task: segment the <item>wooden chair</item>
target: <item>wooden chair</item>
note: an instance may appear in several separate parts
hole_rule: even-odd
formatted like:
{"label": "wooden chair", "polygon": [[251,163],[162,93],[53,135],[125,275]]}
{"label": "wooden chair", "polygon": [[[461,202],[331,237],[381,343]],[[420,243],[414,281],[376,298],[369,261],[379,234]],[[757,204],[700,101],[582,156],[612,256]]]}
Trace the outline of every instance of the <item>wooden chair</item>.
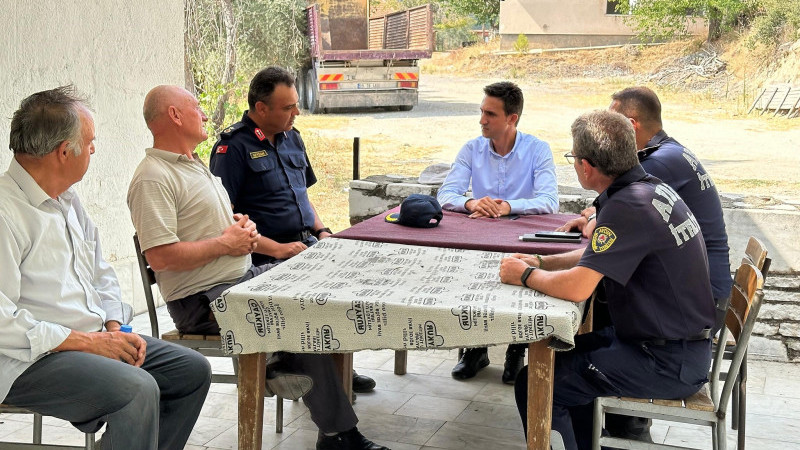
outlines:
{"label": "wooden chair", "polygon": [[46,444],[42,444],[42,433],[43,415],[26,409],[0,403],[0,413],[19,414],[33,414],[33,438],[31,443],[24,443],[0,441],[0,448],[4,450],[29,449],[47,450],[64,449],[78,449],[93,450],[96,448],[95,433],[85,433],[85,446],[77,446]]}
{"label": "wooden chair", "polygon": [[[726,416],[727,406],[737,378],[728,376],[718,396],[718,379],[725,348],[719,345],[714,354],[711,382],[711,393],[707,393],[707,385],[699,392],[685,399],[642,399],[611,397],[603,397],[595,399],[594,408],[593,449],[598,450],[603,446],[633,449],[673,449],[681,447],[630,440],[601,435],[605,414],[608,413],[711,426],[713,450],[724,450],[726,446]],[[743,263],[737,271],[726,318],[726,326],[722,331],[720,337],[723,342],[729,330],[736,342],[736,348],[728,371],[737,374],[746,355],[747,346],[763,297],[763,276],[756,267],[748,263]]]}
{"label": "wooden chair", "polygon": [[[747,356],[746,353],[739,370],[732,394],[732,407],[731,428],[737,431],[737,450],[745,450],[746,404],[747,362]],[[759,269],[765,281],[771,264],[771,259],[767,257],[767,250],[763,243],[758,239],[751,236],[745,250],[745,255],[742,260],[742,263],[749,263]],[[725,345],[725,351],[723,357],[726,360],[731,360],[736,349],[736,343],[729,338]],[[725,381],[728,372],[720,370],[720,381]]]}
{"label": "wooden chair", "polygon": [[[195,350],[207,357],[230,357],[233,363],[234,375],[226,374],[212,373],[212,383],[223,383],[238,384],[238,357],[227,355],[222,351],[220,335],[200,335],[179,333],[176,329],[160,335],[160,339]],[[159,326],[157,318],[155,302],[152,289],[156,282],[155,275],[141,250],[137,235],[135,233],[133,239],[147,304],[152,336],[159,339]],[[282,433],[283,427],[283,398],[276,395],[276,433]]]}

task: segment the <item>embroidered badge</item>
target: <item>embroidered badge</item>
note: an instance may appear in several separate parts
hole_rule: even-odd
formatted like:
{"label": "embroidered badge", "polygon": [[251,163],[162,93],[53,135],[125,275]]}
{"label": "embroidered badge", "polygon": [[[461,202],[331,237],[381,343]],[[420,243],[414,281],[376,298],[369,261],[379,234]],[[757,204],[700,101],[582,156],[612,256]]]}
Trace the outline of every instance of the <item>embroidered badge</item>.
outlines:
{"label": "embroidered badge", "polygon": [[255,128],[255,131],[254,131],[256,135],[259,139],[261,141],[265,140],[266,138],[265,134],[263,132],[260,128]]}
{"label": "embroidered badge", "polygon": [[220,145],[222,146],[218,146],[217,149],[216,153],[221,154],[225,154],[227,151],[228,146],[226,145]]}
{"label": "embroidered badge", "polygon": [[261,151],[257,151],[251,152],[249,153],[251,158],[251,159],[255,159],[259,158],[266,157],[268,154],[266,150],[259,150]]}
{"label": "embroidered badge", "polygon": [[600,227],[594,230],[592,241],[592,248],[595,253],[599,253],[604,251],[608,249],[613,244],[616,239],[616,235],[610,228],[606,227]]}

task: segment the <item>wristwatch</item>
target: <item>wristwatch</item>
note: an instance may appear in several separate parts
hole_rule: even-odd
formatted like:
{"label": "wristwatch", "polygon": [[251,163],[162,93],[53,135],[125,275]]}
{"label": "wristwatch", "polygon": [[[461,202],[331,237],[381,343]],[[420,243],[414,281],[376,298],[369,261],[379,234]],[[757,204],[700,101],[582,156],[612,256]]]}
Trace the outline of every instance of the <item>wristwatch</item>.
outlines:
{"label": "wristwatch", "polygon": [[326,232],[330,234],[333,234],[330,228],[326,227],[325,227],[313,231],[314,236],[319,239],[319,237],[322,232]]}
{"label": "wristwatch", "polygon": [[527,284],[527,280],[532,272],[536,270],[538,268],[534,266],[528,266],[523,272],[521,276],[521,283],[523,287],[529,287]]}
{"label": "wristwatch", "polygon": [[589,222],[594,219],[596,220],[596,213],[592,213],[589,217],[588,215],[587,222]]}

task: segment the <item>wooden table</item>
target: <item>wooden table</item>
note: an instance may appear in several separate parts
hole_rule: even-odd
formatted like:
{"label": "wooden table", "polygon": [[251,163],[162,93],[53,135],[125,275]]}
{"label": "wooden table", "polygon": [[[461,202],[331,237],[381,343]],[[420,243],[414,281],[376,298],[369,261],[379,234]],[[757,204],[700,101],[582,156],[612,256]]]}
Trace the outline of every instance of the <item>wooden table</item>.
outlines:
{"label": "wooden table", "polygon": [[553,347],[566,350],[573,346],[573,337],[579,326],[580,312],[577,304],[549,297],[532,290],[500,283],[496,274],[504,253],[403,245],[329,238],[254,279],[233,287],[211,305],[220,324],[224,351],[239,354],[239,449],[260,448],[263,419],[263,396],[266,353],[277,351],[325,353],[344,353],[339,362],[346,381],[352,366],[352,352],[365,349],[440,349],[530,342],[529,363],[530,410],[540,412],[529,415],[528,448],[547,449],[549,444],[552,391]]}

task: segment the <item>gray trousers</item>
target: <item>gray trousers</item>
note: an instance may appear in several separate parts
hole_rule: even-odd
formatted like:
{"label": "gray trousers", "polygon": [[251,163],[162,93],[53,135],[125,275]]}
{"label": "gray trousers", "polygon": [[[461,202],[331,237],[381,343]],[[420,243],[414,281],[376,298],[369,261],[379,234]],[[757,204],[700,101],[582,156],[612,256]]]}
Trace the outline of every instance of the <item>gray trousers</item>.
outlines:
{"label": "gray trousers", "polygon": [[85,432],[96,432],[105,422],[106,428],[102,438],[102,448],[124,450],[147,449],[177,450],[183,449],[198,417],[210,385],[210,366],[206,358],[195,351],[143,335],[147,345],[147,354],[141,368],[98,355],[73,351],[52,353],[40,359],[16,379],[3,403],[26,408],[36,412],[70,421],[78,429]]}
{"label": "gray trousers", "polygon": [[280,369],[293,373],[307,375],[313,380],[313,387],[302,399],[308,408],[312,420],[323,433],[332,433],[346,431],[357,425],[358,419],[349,401],[345,395],[340,378],[336,373],[335,364],[331,355],[323,354],[304,354],[280,352],[278,365]]}
{"label": "gray trousers", "polygon": [[[358,419],[349,401],[345,396],[339,376],[336,374],[335,365],[331,356],[322,354],[295,354],[279,352],[279,362],[274,365],[276,369],[291,373],[309,376],[313,382],[313,388],[302,398],[309,410],[312,420],[323,433],[330,433],[346,431],[356,426]],[[167,308],[178,330],[183,333],[196,334],[218,334],[220,329],[208,305],[230,285],[220,285],[203,292],[196,293],[181,299],[172,300],[167,303]],[[252,266],[248,271],[236,284],[246,281],[273,267],[277,264],[265,264],[260,266]]]}

